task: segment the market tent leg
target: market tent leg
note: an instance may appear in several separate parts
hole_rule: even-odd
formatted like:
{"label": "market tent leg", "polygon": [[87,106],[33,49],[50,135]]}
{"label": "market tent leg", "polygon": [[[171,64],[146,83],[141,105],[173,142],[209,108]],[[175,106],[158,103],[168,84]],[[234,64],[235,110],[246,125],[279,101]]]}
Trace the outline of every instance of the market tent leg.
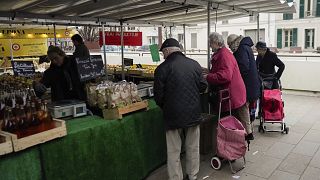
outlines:
{"label": "market tent leg", "polygon": [[106,79],[108,80],[107,65],[106,53],[105,40],[105,31],[104,24],[102,24],[102,34],[103,38],[102,36],[103,40],[103,48],[104,62],[105,71]]}
{"label": "market tent leg", "polygon": [[122,74],[121,72],[122,76],[122,80],[125,80],[124,67],[124,46],[123,31],[123,23],[124,22],[120,21],[121,36],[121,53],[122,67]]}
{"label": "market tent leg", "polygon": [[186,28],[184,23],[183,26],[183,40],[184,46],[183,44],[184,54],[186,54]]}
{"label": "market tent leg", "polygon": [[56,26],[57,25],[53,24],[54,30],[54,40],[55,46],[57,46],[57,42],[56,31]]}

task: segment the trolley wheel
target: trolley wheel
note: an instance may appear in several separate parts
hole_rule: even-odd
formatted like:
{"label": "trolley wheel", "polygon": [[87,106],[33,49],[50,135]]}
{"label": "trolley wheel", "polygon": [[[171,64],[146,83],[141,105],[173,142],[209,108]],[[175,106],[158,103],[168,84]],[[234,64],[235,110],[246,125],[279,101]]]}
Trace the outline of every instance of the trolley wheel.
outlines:
{"label": "trolley wheel", "polygon": [[289,132],[289,127],[285,127],[285,133],[288,134]]}
{"label": "trolley wheel", "polygon": [[212,168],[216,170],[220,170],[221,168],[221,159],[220,161],[219,157],[213,157],[211,160],[211,164]]}

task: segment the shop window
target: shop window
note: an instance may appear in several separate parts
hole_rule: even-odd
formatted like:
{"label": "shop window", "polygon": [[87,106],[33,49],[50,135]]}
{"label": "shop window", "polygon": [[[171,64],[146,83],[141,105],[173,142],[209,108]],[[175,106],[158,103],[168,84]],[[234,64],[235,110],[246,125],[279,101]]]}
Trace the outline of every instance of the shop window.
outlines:
{"label": "shop window", "polygon": [[313,29],[305,29],[305,49],[314,49],[314,36],[315,36],[314,34],[315,30]]}
{"label": "shop window", "polygon": [[191,33],[191,48],[197,48],[197,33]]}
{"label": "shop window", "polygon": [[178,42],[182,44],[183,44],[184,40],[184,34],[178,34]]}

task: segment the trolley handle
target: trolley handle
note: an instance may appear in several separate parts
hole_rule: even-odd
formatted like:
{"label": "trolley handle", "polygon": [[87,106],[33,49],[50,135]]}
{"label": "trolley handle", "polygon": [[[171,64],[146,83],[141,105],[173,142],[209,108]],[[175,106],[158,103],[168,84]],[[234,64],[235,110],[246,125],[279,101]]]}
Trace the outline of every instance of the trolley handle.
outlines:
{"label": "trolley handle", "polygon": [[219,93],[219,113],[218,117],[219,121],[221,117],[222,103],[223,101],[227,101],[228,99],[229,107],[229,113],[230,117],[232,115],[231,112],[231,105],[230,90],[228,89],[222,89],[224,90],[220,90]]}

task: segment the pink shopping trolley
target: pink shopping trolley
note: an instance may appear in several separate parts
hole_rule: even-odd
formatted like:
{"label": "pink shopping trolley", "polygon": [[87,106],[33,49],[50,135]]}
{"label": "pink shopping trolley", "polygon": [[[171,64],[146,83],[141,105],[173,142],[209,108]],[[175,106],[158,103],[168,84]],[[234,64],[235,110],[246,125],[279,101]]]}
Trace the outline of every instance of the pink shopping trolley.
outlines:
{"label": "pink shopping trolley", "polygon": [[[217,170],[221,169],[221,163],[228,160],[232,173],[236,173],[241,170],[245,168],[246,161],[245,156],[247,148],[245,139],[246,131],[242,124],[238,119],[231,115],[231,106],[230,93],[228,89],[219,91],[219,117],[217,131],[217,154],[211,160],[211,165],[213,169]],[[221,118],[221,110],[222,102],[228,100],[229,104],[229,115],[225,117]],[[243,158],[244,162],[242,167],[238,170],[234,170],[232,164],[235,160]]]}

